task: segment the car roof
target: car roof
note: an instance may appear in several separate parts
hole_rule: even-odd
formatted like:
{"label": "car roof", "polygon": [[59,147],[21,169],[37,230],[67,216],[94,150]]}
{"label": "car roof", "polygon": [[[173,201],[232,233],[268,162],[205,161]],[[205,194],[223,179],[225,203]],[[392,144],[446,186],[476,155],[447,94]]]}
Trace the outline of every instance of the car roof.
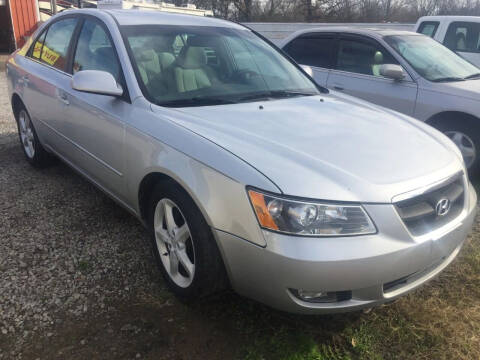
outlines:
{"label": "car roof", "polygon": [[284,40],[282,45],[285,45],[293,39],[305,34],[322,32],[325,33],[342,33],[349,34],[362,35],[371,37],[379,39],[385,36],[406,35],[421,36],[425,36],[423,35],[409,31],[378,28],[362,28],[350,27],[328,26],[324,26],[326,27],[311,28],[300,30],[292,34]]}
{"label": "car roof", "polygon": [[418,23],[426,21],[437,21],[448,20],[449,22],[453,21],[464,22],[475,22],[479,23],[480,21],[480,16],[466,16],[456,15],[444,16],[441,15],[437,16],[424,16],[420,18],[417,22]]}
{"label": "car roof", "polygon": [[107,12],[116,19],[120,26],[137,25],[173,25],[196,26],[203,26],[222,27],[242,29],[247,29],[243,26],[232,22],[214,18],[195,15],[191,15],[176,13],[170,13],[158,11],[145,11],[133,9],[131,10],[96,10]]}

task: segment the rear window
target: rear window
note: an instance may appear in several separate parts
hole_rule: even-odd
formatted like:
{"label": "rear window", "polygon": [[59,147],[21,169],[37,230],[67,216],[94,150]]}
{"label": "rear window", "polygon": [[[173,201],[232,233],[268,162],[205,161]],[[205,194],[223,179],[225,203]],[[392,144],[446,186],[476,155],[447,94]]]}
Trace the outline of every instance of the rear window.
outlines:
{"label": "rear window", "polygon": [[67,18],[55,22],[50,26],[46,32],[46,37],[42,34],[35,44],[33,50],[32,57],[37,58],[41,61],[51,66],[60,70],[65,71],[67,54],[72,35],[77,23],[77,18]]}
{"label": "rear window", "polygon": [[334,42],[333,38],[313,36],[315,35],[310,35],[297,38],[290,42],[284,49],[298,64],[324,68],[331,68],[332,50],[333,50]]}
{"label": "rear window", "polygon": [[439,22],[427,21],[421,23],[417,31],[417,32],[422,34],[433,38],[435,35],[439,25]]}
{"label": "rear window", "polygon": [[454,22],[450,24],[445,37],[444,45],[452,50],[461,52],[465,52],[480,53],[480,23],[468,22]]}

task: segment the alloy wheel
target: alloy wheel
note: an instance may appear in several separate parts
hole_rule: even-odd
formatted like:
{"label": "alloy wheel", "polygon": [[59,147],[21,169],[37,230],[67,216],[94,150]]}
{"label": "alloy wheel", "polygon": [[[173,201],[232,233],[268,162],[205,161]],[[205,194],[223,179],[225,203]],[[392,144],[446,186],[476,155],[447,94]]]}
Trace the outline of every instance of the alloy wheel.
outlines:
{"label": "alloy wheel", "polygon": [[171,280],[180,287],[187,288],[192,283],[195,273],[195,253],[191,233],[185,218],[177,205],[169,199],[164,198],[158,202],[155,209],[154,218],[154,226],[156,245],[163,265]]}
{"label": "alloy wheel", "polygon": [[474,163],[476,159],[476,148],[474,143],[472,139],[467,135],[461,132],[457,131],[448,131],[444,133],[457,145],[460,150],[464,159],[465,164],[468,169]]}
{"label": "alloy wheel", "polygon": [[35,140],[32,126],[30,118],[25,110],[21,110],[18,117],[20,134],[22,145],[27,156],[31,159],[35,156],[35,147],[34,142]]}

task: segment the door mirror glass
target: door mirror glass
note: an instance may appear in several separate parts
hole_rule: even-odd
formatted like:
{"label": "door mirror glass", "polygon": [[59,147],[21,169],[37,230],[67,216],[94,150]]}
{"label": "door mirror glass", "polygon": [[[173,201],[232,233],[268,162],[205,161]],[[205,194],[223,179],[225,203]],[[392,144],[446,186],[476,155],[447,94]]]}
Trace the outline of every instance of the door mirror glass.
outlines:
{"label": "door mirror glass", "polygon": [[311,67],[306,65],[301,65],[302,69],[311,77],[315,76],[314,75],[313,71]]}
{"label": "door mirror glass", "polygon": [[392,64],[382,64],[380,68],[380,75],[384,77],[392,79],[398,81],[402,80],[405,78],[405,74],[401,66],[400,65]]}
{"label": "door mirror glass", "polygon": [[104,71],[92,70],[84,70],[76,73],[73,77],[71,83],[72,88],[78,91],[103,95],[115,96],[117,97],[122,95],[123,91],[122,86],[118,84],[113,75],[108,72]]}

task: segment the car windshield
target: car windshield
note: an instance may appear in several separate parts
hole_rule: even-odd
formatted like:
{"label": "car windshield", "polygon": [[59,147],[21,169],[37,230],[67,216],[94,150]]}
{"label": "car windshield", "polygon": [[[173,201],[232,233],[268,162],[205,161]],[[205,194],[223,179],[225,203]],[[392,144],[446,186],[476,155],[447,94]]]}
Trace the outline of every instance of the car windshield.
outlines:
{"label": "car windshield", "polygon": [[215,105],[290,97],[315,95],[320,93],[316,85],[282,54],[249,30],[218,27],[192,26],[149,25],[145,26],[123,26],[122,32],[133,63],[138,80],[145,96],[151,101],[159,105],[173,107]]}
{"label": "car windshield", "polygon": [[471,78],[480,73],[479,69],[450,50],[436,41],[426,36],[412,35],[401,35],[399,36],[388,36],[384,38],[421,76],[430,81],[439,82],[462,81],[466,79]]}

